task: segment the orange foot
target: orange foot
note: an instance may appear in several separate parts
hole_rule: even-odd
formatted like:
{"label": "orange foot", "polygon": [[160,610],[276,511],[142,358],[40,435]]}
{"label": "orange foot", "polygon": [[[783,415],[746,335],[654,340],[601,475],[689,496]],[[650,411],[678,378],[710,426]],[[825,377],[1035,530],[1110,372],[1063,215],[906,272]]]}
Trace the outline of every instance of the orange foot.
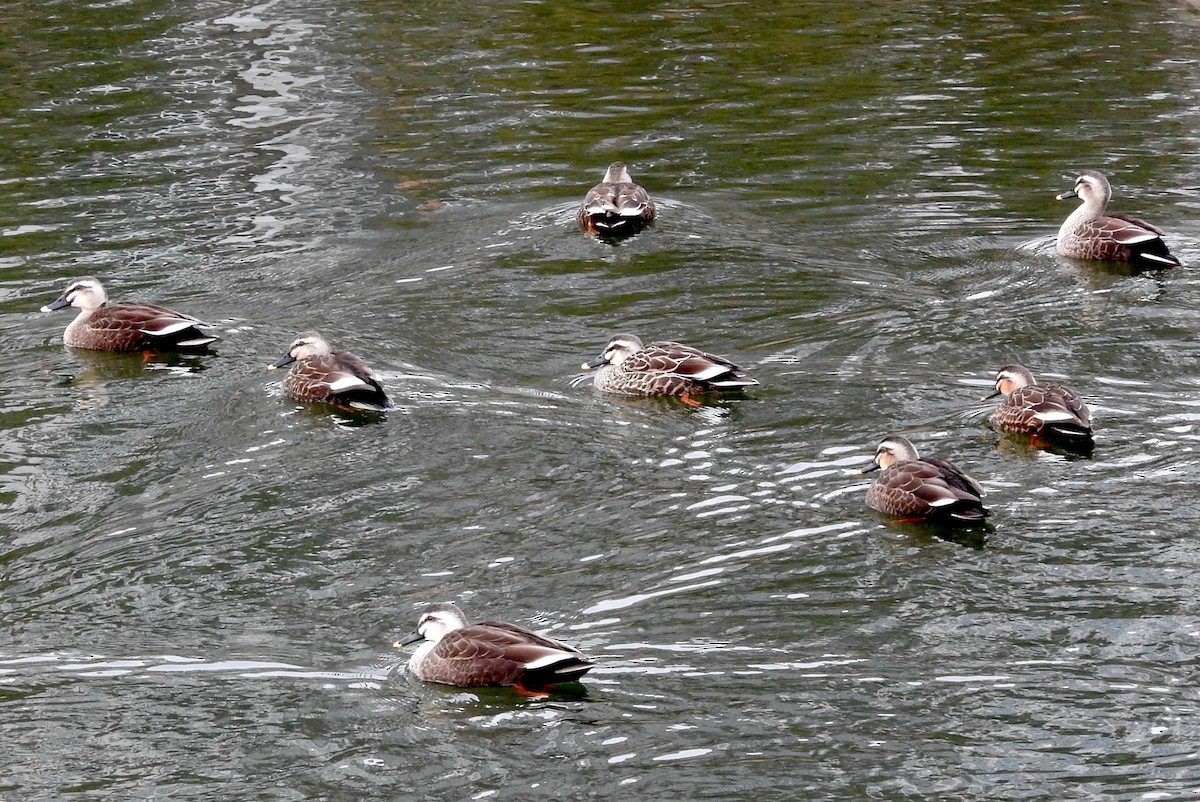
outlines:
{"label": "orange foot", "polygon": [[698,408],[702,406],[702,402],[688,394],[689,393],[685,392],[679,396],[680,401],[687,406],[694,408]]}
{"label": "orange foot", "polygon": [[540,689],[528,689],[516,682],[512,687],[519,694],[525,697],[535,699],[544,699],[550,697],[549,689],[544,687]]}

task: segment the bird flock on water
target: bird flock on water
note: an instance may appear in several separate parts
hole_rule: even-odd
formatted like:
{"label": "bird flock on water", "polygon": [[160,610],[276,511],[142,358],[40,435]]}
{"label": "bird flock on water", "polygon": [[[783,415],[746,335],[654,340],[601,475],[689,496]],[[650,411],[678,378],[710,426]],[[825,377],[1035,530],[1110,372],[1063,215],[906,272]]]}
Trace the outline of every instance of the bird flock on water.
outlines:
{"label": "bird flock on water", "polygon": [[[463,687],[508,686],[528,696],[544,696],[556,684],[579,681],[596,663],[575,648],[515,624],[487,621],[472,623],[455,603],[434,603],[422,610],[415,632],[395,642],[397,649],[416,644],[407,669],[420,680]],[[643,342],[636,334],[621,333],[611,337],[598,356],[581,364],[599,392],[632,396],[671,397],[692,408],[719,394],[740,393],[759,384],[732,360],[674,341]],[[880,440],[871,462],[858,473],[879,472],[868,488],[865,504],[894,520],[973,528],[987,526],[991,512],[983,504],[984,487],[951,460],[922,456],[912,441],[896,433]],[[41,308],[46,313],[72,306],[80,311],[63,332],[63,342],[69,347],[114,352],[201,351],[219,339],[212,326],[199,319],[153,303],[109,301],[105,288],[94,276],[73,279],[56,299]],[[1057,200],[1082,200],[1061,225],[1055,244],[1059,255],[1078,260],[1124,262],[1139,270],[1181,267],[1163,240],[1163,230],[1137,217],[1106,211],[1113,192],[1106,176],[1088,169]],[[1005,396],[990,418],[995,429],[1028,438],[1034,446],[1090,455],[1095,445],[1090,410],[1074,391],[1056,383],[1039,383],[1024,365],[1003,365],[994,376],[994,390],[981,401]],[[268,369],[289,368],[280,385],[285,396],[304,402],[327,404],[357,413],[382,413],[394,407],[376,373],[356,354],[334,348],[316,331],[301,333]],[[590,236],[613,241],[635,236],[654,222],[658,210],[646,190],[634,182],[624,162],[610,164],[602,180],[588,191],[576,214],[579,227]]]}

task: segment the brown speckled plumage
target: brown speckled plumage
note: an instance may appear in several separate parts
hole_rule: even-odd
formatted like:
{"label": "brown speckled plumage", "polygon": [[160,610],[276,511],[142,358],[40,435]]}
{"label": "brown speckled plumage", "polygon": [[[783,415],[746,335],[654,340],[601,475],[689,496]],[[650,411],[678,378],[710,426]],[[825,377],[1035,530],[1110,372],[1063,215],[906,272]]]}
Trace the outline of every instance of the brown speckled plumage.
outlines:
{"label": "brown speckled plumage", "polygon": [[588,233],[612,237],[625,236],[635,234],[653,220],[656,214],[656,208],[645,189],[633,182],[624,163],[615,161],[608,169],[602,181],[589,190],[577,214],[578,222]]}
{"label": "brown speckled plumage", "polygon": [[1090,412],[1085,404],[1073,390],[1056,384],[1037,384],[1032,374],[1021,365],[1011,364],[1001,367],[995,378],[995,391],[984,397],[984,401],[1002,394],[1007,396],[992,416],[993,423],[999,430],[1033,435],[1068,445],[1075,444],[1082,446],[1091,445],[1093,434]]}
{"label": "brown speckled plumage", "polygon": [[108,303],[107,293],[99,281],[91,276],[73,280],[57,299],[42,307],[42,311],[49,312],[71,306],[78,308],[80,312],[64,331],[63,340],[67,346],[95,350],[119,352],[183,350],[203,348],[219,338],[203,329],[209,325],[196,318],[158,305],[146,303]]}
{"label": "brown speckled plumage", "polygon": [[869,488],[866,498],[867,505],[895,518],[937,521],[960,524],[981,524],[991,513],[982,504],[983,489],[976,481],[951,462],[935,458],[921,459],[914,445],[904,437],[893,435],[884,439],[877,448],[873,464],[865,470],[884,469]]}
{"label": "brown speckled plumage", "polygon": [[734,391],[758,384],[756,380],[745,375],[740,367],[727,359],[675,342],[655,342],[645,345],[635,334],[621,334],[611,338],[600,356],[582,365],[582,369],[598,368],[594,380],[595,388],[607,392],[646,396],[676,396],[685,397],[725,391]]}
{"label": "brown speckled plumage", "polygon": [[422,614],[415,632],[393,644],[397,649],[412,643],[421,643],[409,660],[409,670],[421,680],[463,687],[514,686],[526,692],[540,692],[557,683],[578,681],[595,663],[573,647],[513,624],[494,622],[469,623],[457,605],[447,603],[429,605]]}
{"label": "brown speckled plumage", "polygon": [[308,332],[299,336],[289,347],[288,352],[270,367],[277,368],[292,364],[282,384],[283,393],[300,401],[321,402],[361,410],[382,411],[393,407],[373,370],[359,357],[347,351],[332,350],[324,338],[315,332]]}
{"label": "brown speckled plumage", "polygon": [[1163,231],[1142,219],[1122,214],[1105,212],[1112,193],[1110,183],[1102,173],[1090,170],[1081,173],[1072,189],[1056,196],[1059,201],[1079,197],[1083,202],[1061,225],[1057,239],[1057,249],[1060,254],[1076,259],[1126,262],[1142,268],[1167,268],[1181,266],[1180,260],[1170,253],[1162,238]]}

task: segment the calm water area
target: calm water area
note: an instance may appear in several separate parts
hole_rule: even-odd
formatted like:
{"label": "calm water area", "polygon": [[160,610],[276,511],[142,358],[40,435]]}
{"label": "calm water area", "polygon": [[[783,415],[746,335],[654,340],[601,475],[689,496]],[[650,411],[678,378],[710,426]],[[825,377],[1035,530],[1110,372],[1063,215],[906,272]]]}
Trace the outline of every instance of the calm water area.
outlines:
{"label": "calm water area", "polygon": [[[1200,797],[1200,543],[1196,456],[1200,444],[1200,8],[1186,2],[651,2],[601,6],[513,0],[467,4],[358,0],[10,0],[0,13],[0,800],[532,800],[1194,800]],[[418,683],[390,643],[413,628],[424,603],[454,600],[475,617],[513,621],[577,645],[599,662],[582,684],[544,700]],[[892,523],[863,506],[868,478],[854,473],[893,431],[962,466],[985,485],[993,527],[970,538]],[[690,343],[737,360],[762,386],[706,406],[598,395],[578,369],[618,331]],[[72,351],[60,339],[74,312],[39,313],[75,276],[97,275],[115,299],[159,302],[214,322],[222,338],[211,354],[152,357]],[[1142,273],[1059,258],[1052,239],[1074,204],[1054,201],[1088,167],[1109,174],[1115,208],[1158,223],[1184,269]],[[983,396],[999,366],[1012,361],[1076,388],[1093,408],[1098,446],[1084,459],[1038,450],[989,429]],[[309,328],[364,357],[380,374],[398,409],[370,419],[290,402],[265,367]],[[572,215],[584,193],[619,158],[659,203],[658,225],[615,247],[581,235]]]}

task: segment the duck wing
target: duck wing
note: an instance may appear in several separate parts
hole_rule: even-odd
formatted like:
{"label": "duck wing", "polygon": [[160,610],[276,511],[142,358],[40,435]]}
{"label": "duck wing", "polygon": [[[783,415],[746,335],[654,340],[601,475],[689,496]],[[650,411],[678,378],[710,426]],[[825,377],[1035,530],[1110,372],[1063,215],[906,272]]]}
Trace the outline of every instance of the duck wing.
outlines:
{"label": "duck wing", "polygon": [[955,492],[956,497],[963,498],[963,494],[979,499],[984,495],[985,491],[979,483],[951,461],[934,458],[921,460],[936,469],[936,478],[941,480],[949,488]]}
{"label": "duck wing", "polygon": [[635,372],[669,374],[700,383],[721,387],[747,386],[757,384],[756,380],[742,374],[739,366],[725,358],[704,352],[689,346],[674,342],[654,342],[627,358],[621,365],[623,369]]}
{"label": "duck wing", "polygon": [[1046,428],[1064,433],[1091,434],[1091,420],[1090,411],[1080,397],[1068,388],[1057,385],[1048,385],[1022,388],[1013,393],[1014,402],[1033,414],[1027,427],[1031,431]]}
{"label": "duck wing", "polygon": [[285,392],[302,400],[322,401],[364,410],[379,411],[392,408],[392,403],[372,370],[356,355],[342,351],[334,351],[327,355],[318,355],[297,361],[290,370],[284,384]]}
{"label": "duck wing", "polygon": [[587,193],[577,215],[578,222],[586,231],[596,234],[617,236],[636,233],[653,220],[656,214],[656,207],[644,189],[635,183],[599,183]]}
{"label": "duck wing", "polygon": [[600,217],[613,216],[627,218],[648,218],[654,215],[655,207],[647,192],[637,184],[621,182],[622,183],[601,183],[592,188],[586,195],[581,208],[581,213],[591,217]]}
{"label": "duck wing", "polygon": [[867,505],[894,517],[914,519],[946,520],[969,524],[980,524],[991,514],[982,504],[979,496],[982,492],[977,483],[949,463],[941,460],[919,460],[893,465],[886,469],[872,485],[867,494]]}
{"label": "duck wing", "polygon": [[512,624],[497,622],[481,622],[446,634],[434,649],[440,663],[463,678],[470,677],[475,685],[535,685],[542,683],[572,681],[586,673],[595,664],[575,648]]}
{"label": "duck wing", "polygon": [[1155,226],[1143,220],[1126,215],[1114,214],[1110,219],[1115,219],[1128,227],[1128,233],[1118,240],[1123,249],[1121,257],[1138,266],[1152,268],[1170,268],[1182,266],[1181,260],[1172,254],[1162,237],[1164,232]]}
{"label": "duck wing", "polygon": [[[1099,219],[1115,221],[1120,224],[1124,224],[1120,230],[1130,230],[1132,235],[1132,230],[1139,229],[1161,237],[1165,232],[1149,222],[1128,214],[1113,212]],[[1143,240],[1149,237],[1142,237]]]}
{"label": "duck wing", "polygon": [[904,516],[926,514],[930,509],[954,503],[964,497],[974,495],[967,491],[953,489],[946,480],[937,466],[923,460],[892,465],[883,472],[873,484],[869,492],[868,503],[871,503],[872,496],[879,500],[886,500],[886,505],[870,504],[885,510],[890,513]]}
{"label": "duck wing", "polygon": [[141,347],[201,347],[220,339],[203,328],[209,325],[196,318],[159,305],[146,303],[120,303],[101,306],[87,318],[87,327],[94,337],[98,336],[113,342],[126,341],[129,351]]}

